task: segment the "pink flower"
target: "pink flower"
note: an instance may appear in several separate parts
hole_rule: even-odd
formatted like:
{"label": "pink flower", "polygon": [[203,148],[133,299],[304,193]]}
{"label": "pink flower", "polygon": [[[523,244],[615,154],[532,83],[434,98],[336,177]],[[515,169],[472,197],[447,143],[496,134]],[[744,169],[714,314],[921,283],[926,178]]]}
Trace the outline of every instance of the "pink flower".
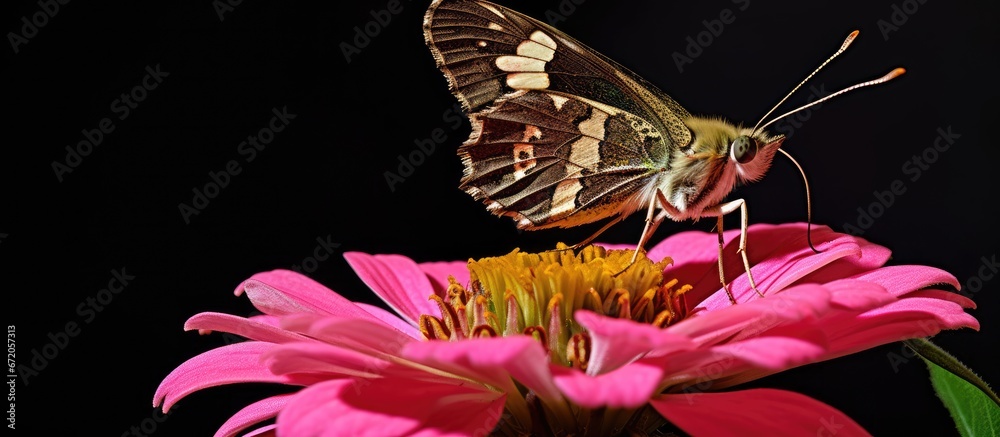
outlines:
{"label": "pink flower", "polygon": [[675,257],[656,264],[644,258],[620,275],[632,253],[588,248],[575,258],[570,252],[520,253],[474,262],[416,263],[403,256],[350,253],[345,256],[358,275],[399,315],[348,300],[301,275],[283,270],[257,274],[238,287],[264,315],[247,318],[215,313],[200,313],[186,322],[185,329],[232,332],[252,341],[220,347],[186,361],[164,379],[153,399],[166,410],[189,393],[208,387],[243,382],[267,382],[303,387],[295,392],[261,400],[234,414],[215,435],[231,435],[276,418],[253,432],[290,436],[374,435],[597,434],[649,433],[671,425],[693,435],[741,434],[784,435],[814,434],[832,419],[841,426],[840,435],[867,435],[863,428],[831,406],[794,392],[766,389],[719,391],[783,370],[864,350],[878,345],[964,327],[978,329],[978,322],[963,310],[975,305],[961,296],[940,289],[939,285],[959,287],[954,277],[938,269],[921,266],[882,267],[890,255],[886,248],[821,227],[813,233],[820,255],[807,248],[804,224],[752,226],[749,237],[749,254],[762,299],[750,289],[735,247],[727,247],[725,270],[739,304],[731,305],[717,280],[717,235],[690,231],[670,237],[649,251],[649,259]]}

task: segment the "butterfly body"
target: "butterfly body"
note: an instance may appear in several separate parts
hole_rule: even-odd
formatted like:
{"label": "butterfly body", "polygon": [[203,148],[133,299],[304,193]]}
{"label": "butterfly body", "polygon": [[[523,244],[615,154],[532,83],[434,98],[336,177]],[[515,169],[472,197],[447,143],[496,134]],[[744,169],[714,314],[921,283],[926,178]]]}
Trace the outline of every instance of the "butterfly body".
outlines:
{"label": "butterfly body", "polygon": [[[696,219],[720,204],[738,182],[754,181],[765,173],[783,137],[772,137],[716,119],[692,116],[668,95],[620,65],[548,25],[498,5],[476,0],[435,0],[425,16],[425,38],[455,95],[468,113],[474,130],[458,152],[466,169],[460,187],[486,204],[489,212],[514,218],[519,228],[530,230],[581,225],[607,219],[618,221],[640,209],[657,204],[658,195],[665,197],[667,203],[659,202],[666,215],[675,220]],[[756,158],[744,163],[738,162],[732,152],[734,141],[741,136],[750,139]]]}
{"label": "butterfly body", "polygon": [[[748,211],[744,199],[724,200],[737,185],[758,180],[767,172],[777,151],[782,153],[802,172],[807,198],[807,222],[811,224],[810,190],[801,167],[781,146],[785,136],[771,136],[763,130],[775,122],[798,111],[859,88],[884,83],[906,73],[899,67],[879,78],[858,83],[765,122],[768,117],[817,72],[847,49],[859,32],[850,33],[839,49],[801,82],[750,130],[716,118],[693,116],[662,91],[620,65],[548,25],[501,6],[480,0],[434,0],[424,17],[424,38],[450,87],[468,114],[473,128],[470,137],[458,150],[466,170],[460,187],[487,205],[488,211],[513,218],[522,230],[569,227],[605,220],[604,225],[588,239],[572,247],[579,248],[639,209],[646,208],[646,224],[633,257],[633,262],[661,222],[668,218],[678,221],[714,217],[719,235],[719,278],[732,304],[738,302],[727,286],[723,260],[724,247],[723,216],[740,211],[741,229],[738,249],[751,290],[762,296],[754,281],[747,253]],[[814,252],[809,230],[807,225],[807,241]]]}

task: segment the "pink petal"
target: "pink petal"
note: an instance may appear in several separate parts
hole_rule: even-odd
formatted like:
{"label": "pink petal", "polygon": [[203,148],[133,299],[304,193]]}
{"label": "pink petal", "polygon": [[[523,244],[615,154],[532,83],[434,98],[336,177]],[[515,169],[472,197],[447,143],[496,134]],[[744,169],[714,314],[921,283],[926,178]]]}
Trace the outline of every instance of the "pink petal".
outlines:
{"label": "pink petal", "polygon": [[906,295],[905,298],[919,297],[928,298],[952,302],[964,308],[971,309],[977,308],[975,302],[968,298],[959,294],[947,291],[930,289],[926,289],[924,290],[915,291]]}
{"label": "pink petal", "polygon": [[848,310],[854,312],[860,312],[883,306],[898,300],[890,292],[880,285],[853,279],[839,279],[822,285],[831,292],[831,305],[838,310]]}
{"label": "pink petal", "polygon": [[309,278],[298,273],[286,270],[275,270],[269,272],[259,273],[240,284],[234,292],[237,296],[245,292],[258,310],[270,315],[280,315],[300,313],[304,312],[358,318],[374,318],[350,301]]}
{"label": "pink petal", "polygon": [[827,338],[821,330],[802,326],[792,325],[771,330],[756,337],[703,349],[641,360],[659,366],[664,372],[664,386],[676,386],[686,389],[693,386],[703,390],[708,388],[717,389],[722,388],[719,381],[728,381],[739,379],[742,383],[751,379],[739,376],[745,373],[765,369],[764,375],[820,360],[828,351],[829,347]]}
{"label": "pink petal", "polygon": [[449,436],[484,435],[491,433],[503,412],[505,396],[476,386],[467,386],[436,384],[417,380],[404,380],[386,378],[373,380],[341,380],[324,382],[304,389],[279,413],[277,422],[279,435],[327,437],[347,435],[372,436],[394,435]]}
{"label": "pink petal", "polygon": [[[836,233],[824,226],[814,226],[813,241],[823,253],[815,254],[807,246],[805,224],[753,225],[748,230],[748,252],[753,273],[759,289],[768,294],[800,282],[802,278],[830,264],[836,264],[841,277],[879,266],[889,257],[889,250],[854,237]],[[668,255],[673,256],[676,264],[665,271],[667,277],[676,278],[695,287],[687,295],[692,302],[706,301],[698,307],[717,309],[730,304],[719,283],[717,262],[718,254],[717,234],[701,232],[686,232],[668,238],[651,250],[649,255],[655,259]],[[727,279],[738,301],[745,302],[756,298],[749,285],[741,259],[737,253],[739,229],[726,232],[726,249],[723,258]]]}
{"label": "pink petal", "polygon": [[[822,330],[827,341],[827,350],[813,361],[827,360],[868,349],[880,345],[912,338],[931,336],[945,329],[956,329],[966,327],[978,329],[979,325],[976,319],[964,312],[960,305],[949,301],[931,298],[907,297],[862,314],[846,311],[835,313],[828,317],[802,325],[800,329],[811,329]],[[749,368],[739,373],[732,373],[714,382],[713,388],[722,388],[749,381],[772,374],[782,369]]]}
{"label": "pink petal", "polygon": [[747,337],[781,324],[786,324],[806,318],[816,318],[830,310],[831,292],[823,286],[810,284],[795,287],[770,297],[736,305],[729,304],[721,309],[706,312],[684,320],[666,329],[671,332],[691,338],[699,344],[712,344],[738,334],[742,337]]}
{"label": "pink petal", "polygon": [[219,429],[215,434],[215,437],[228,437],[237,435],[241,431],[260,422],[274,418],[294,394],[287,394],[269,397],[251,404],[245,407],[228,419]]}
{"label": "pink petal", "polygon": [[434,293],[434,289],[427,277],[417,264],[410,259],[399,255],[370,255],[358,252],[349,252],[344,255],[350,265],[362,280],[367,285],[385,302],[411,324],[416,326],[421,314],[439,314],[439,308],[427,298]]}
{"label": "pink petal", "polygon": [[672,391],[683,390],[684,392],[714,390],[720,389],[720,381],[727,381],[735,375],[741,375],[758,370],[749,363],[734,355],[731,350],[720,350],[716,348],[709,348],[674,355],[669,357],[656,357],[643,360],[658,366],[662,369],[663,375],[660,386]]}
{"label": "pink petal", "polygon": [[842,315],[823,323],[831,342],[830,358],[844,355],[884,344],[907,339],[933,336],[945,329],[971,328],[976,330],[980,327],[979,322],[956,303],[938,299],[919,297],[909,297],[868,312],[856,316]]}
{"label": "pink petal", "polygon": [[550,358],[542,346],[532,338],[527,336],[508,337],[464,340],[460,342],[450,342],[436,341],[410,343],[403,350],[403,357],[418,363],[487,384],[503,390],[514,390],[511,380],[512,377],[544,399],[553,399],[558,397],[559,393],[552,381],[552,377],[547,366]]}
{"label": "pink petal", "polygon": [[[843,278],[867,269],[876,268],[887,259],[889,252],[880,246],[868,245],[862,247],[863,240],[858,240],[848,236],[841,236],[818,245],[821,253],[815,254],[807,246],[803,229],[801,237],[797,239],[787,235],[780,242],[793,245],[787,248],[773,247],[777,242],[773,240],[766,240],[762,247],[751,248],[751,267],[759,290],[769,295],[798,283],[811,282],[827,282],[809,279],[824,272],[834,279]],[[733,244],[733,253],[726,255],[726,269],[727,273],[734,269],[740,275],[733,279],[731,287],[739,302],[743,302],[757,298],[749,286],[749,282],[739,256],[735,252],[737,244]],[[718,292],[699,306],[711,309],[716,309],[730,304],[722,291]],[[828,237],[836,235],[828,232],[823,234]]]}
{"label": "pink petal", "polygon": [[221,313],[200,313],[188,319],[184,326],[184,330],[207,330],[232,333],[253,340],[272,343],[282,343],[292,341],[306,341],[306,338],[298,334],[284,330],[269,324],[259,321]]}
{"label": "pink petal", "polygon": [[[718,248],[718,234],[713,232],[689,231],[679,233],[667,238],[649,250],[648,256],[652,259],[659,259],[665,256],[672,256],[676,264],[676,272],[682,280],[693,277],[700,277],[708,269],[717,268]],[[804,223],[774,225],[766,224],[756,224],[748,227],[748,255],[754,259],[766,259],[770,253],[779,250],[775,255],[787,254],[791,251],[809,250],[805,240],[806,232]],[[824,243],[834,239],[838,235],[825,226],[815,226],[813,230],[813,240],[821,251],[825,248]],[[740,232],[737,228],[725,232],[724,237],[727,247],[737,244]],[[714,279],[718,282],[717,271]]]}
{"label": "pink petal", "polygon": [[382,354],[394,356],[398,356],[404,345],[417,341],[411,337],[379,321],[341,319],[336,317],[327,317],[311,314],[299,314],[283,317],[282,326],[286,329],[303,333],[315,339],[331,344],[338,345],[368,354]]}
{"label": "pink petal", "polygon": [[608,407],[613,408],[637,408],[645,404],[655,392],[663,375],[661,366],[640,361],[594,377],[577,370],[554,364],[551,367],[555,383],[564,396],[575,404],[588,408]]}
{"label": "pink petal", "polygon": [[911,292],[935,285],[947,284],[960,289],[958,281],[950,274],[940,269],[924,266],[888,266],[859,274],[853,277],[856,279],[881,285],[898,297]]}
{"label": "pink petal", "polygon": [[[817,269],[797,279],[795,283],[823,283],[852,276],[879,268],[889,260],[891,252],[888,248],[875,244],[861,238],[843,234],[837,234],[838,238],[830,243],[831,247],[856,248],[858,255],[841,257],[832,261],[821,269]],[[805,256],[816,256],[810,249]]]}
{"label": "pink petal", "polygon": [[377,319],[407,335],[414,339],[423,339],[423,334],[414,326],[409,324],[397,315],[378,307],[363,303],[354,303],[358,306],[377,318]]}
{"label": "pink petal", "polygon": [[715,351],[724,354],[728,354],[755,367],[782,370],[815,361],[827,352],[828,342],[822,331],[793,325],[778,328],[768,331],[762,335],[750,339],[714,347]]}
{"label": "pink petal", "polygon": [[383,359],[348,349],[318,342],[312,343],[287,343],[273,348],[262,354],[262,359],[272,374],[279,375],[302,373],[320,374],[325,378],[359,377],[374,378],[382,376],[383,370],[389,367],[391,363]]}
{"label": "pink petal", "polygon": [[452,262],[439,262],[423,263],[419,264],[419,268],[424,272],[431,283],[436,294],[443,297],[447,296],[446,292],[449,285],[448,278],[450,276],[454,277],[458,284],[468,287],[470,280],[470,275],[468,269],[468,263],[461,261],[456,261]]}
{"label": "pink petal", "polygon": [[168,411],[171,406],[186,395],[205,388],[228,384],[247,382],[269,382],[287,384],[301,383],[301,381],[287,376],[276,375],[270,372],[260,361],[261,355],[274,346],[274,344],[250,341],[219,347],[191,358],[172,371],[161,383],[154,394],[153,407],[163,404],[163,411]]}
{"label": "pink petal", "polygon": [[649,353],[660,354],[668,354],[678,350],[692,350],[696,345],[688,338],[650,325],[637,323],[630,320],[623,320],[606,317],[584,310],[579,310],[574,313],[577,322],[587,329],[591,337],[591,350],[586,374],[596,375],[612,371]]}
{"label": "pink petal", "polygon": [[794,436],[817,435],[858,436],[869,435],[862,427],[838,410],[812,398],[792,392],[769,389],[754,389],[723,393],[694,393],[679,395],[664,395],[649,402],[661,415],[687,433],[693,435],[743,435]]}
{"label": "pink petal", "polygon": [[280,327],[280,316],[276,316],[265,314],[261,314],[259,313],[254,315],[248,316],[247,319],[266,324],[275,327]]}

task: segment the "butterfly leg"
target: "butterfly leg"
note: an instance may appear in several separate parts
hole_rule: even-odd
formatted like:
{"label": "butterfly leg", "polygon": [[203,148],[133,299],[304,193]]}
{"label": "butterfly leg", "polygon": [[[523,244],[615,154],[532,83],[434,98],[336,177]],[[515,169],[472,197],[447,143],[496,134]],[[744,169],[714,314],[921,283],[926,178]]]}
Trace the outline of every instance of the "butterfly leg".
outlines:
{"label": "butterfly leg", "polygon": [[735,305],[737,303],[728,285],[725,280],[724,267],[723,258],[724,260],[724,234],[723,227],[724,223],[723,219],[723,215],[718,215],[716,228],[718,232],[718,268],[720,281],[731,303]]}
{"label": "butterfly leg", "polygon": [[[668,202],[662,191],[658,189],[655,197],[651,200],[647,214],[646,224],[629,266],[636,261],[639,251],[643,249],[660,224],[667,218],[672,216],[677,217],[681,215],[681,212]],[[662,209],[658,214],[654,214],[658,203]]]}
{"label": "butterfly leg", "polygon": [[736,302],[728,286],[725,281],[723,266],[723,250],[724,246],[723,227],[723,216],[739,209],[741,212],[741,231],[740,242],[738,252],[741,256],[751,287],[759,296],[763,297],[763,295],[757,288],[751,272],[746,248],[747,244],[748,216],[746,202],[742,199],[738,199],[733,201],[722,204],[706,209],[703,214],[703,217],[718,217],[717,227],[719,235],[719,267],[720,279],[725,290],[731,302],[735,304]]}
{"label": "butterfly leg", "polygon": [[570,250],[576,250],[584,247],[592,242],[599,236],[611,227],[616,224],[622,221],[626,217],[623,215],[619,215],[604,225],[596,232],[592,235],[587,238],[583,241],[569,247]]}
{"label": "butterfly leg", "polygon": [[630,263],[626,269],[636,262],[639,251],[643,249],[650,236],[656,229],[662,218],[654,217],[656,202],[656,198],[654,197],[649,204],[644,228]]}
{"label": "butterfly leg", "polygon": [[[647,214],[646,225],[629,264],[621,271],[613,276],[617,276],[628,270],[636,261],[639,253],[643,248],[661,223],[668,217],[678,217],[682,216],[682,212],[668,202],[665,196],[661,190],[657,189],[655,198],[651,199]],[[663,209],[657,214],[655,213],[657,203]]]}

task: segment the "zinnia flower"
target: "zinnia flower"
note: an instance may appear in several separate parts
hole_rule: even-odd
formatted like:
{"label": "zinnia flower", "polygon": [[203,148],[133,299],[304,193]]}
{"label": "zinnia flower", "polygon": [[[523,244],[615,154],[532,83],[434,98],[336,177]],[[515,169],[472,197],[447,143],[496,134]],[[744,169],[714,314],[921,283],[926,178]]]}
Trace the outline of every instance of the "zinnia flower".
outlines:
{"label": "zinnia flower", "polygon": [[838,423],[840,435],[867,435],[863,428],[833,407],[798,393],[774,389],[722,390],[787,369],[910,338],[931,336],[944,329],[978,328],[978,322],[963,310],[975,305],[970,301],[939,286],[959,287],[955,278],[943,271],[925,266],[885,266],[889,249],[821,227],[812,234],[821,253],[813,253],[806,244],[805,224],[752,226],[749,235],[751,263],[761,297],[751,290],[734,247],[727,247],[725,271],[738,304],[732,305],[718,282],[716,234],[687,231],[664,240],[628,269],[632,251],[590,246],[579,253],[560,251],[532,254],[518,252],[477,261],[418,264],[403,256],[350,253],[345,256],[355,271],[398,315],[369,305],[354,303],[302,275],[282,270],[256,274],[238,287],[264,315],[247,318],[205,312],[189,319],[184,329],[235,333],[252,341],[219,347],[188,360],[168,375],[154,394],[154,404],[166,410],[189,393],[208,387],[243,382],[268,382],[303,388],[250,404],[224,423],[216,435],[233,435],[258,425],[251,435],[276,433],[282,436],[381,435],[586,435],[649,434],[675,428],[694,435],[740,434],[785,435],[816,434],[827,420]]}

